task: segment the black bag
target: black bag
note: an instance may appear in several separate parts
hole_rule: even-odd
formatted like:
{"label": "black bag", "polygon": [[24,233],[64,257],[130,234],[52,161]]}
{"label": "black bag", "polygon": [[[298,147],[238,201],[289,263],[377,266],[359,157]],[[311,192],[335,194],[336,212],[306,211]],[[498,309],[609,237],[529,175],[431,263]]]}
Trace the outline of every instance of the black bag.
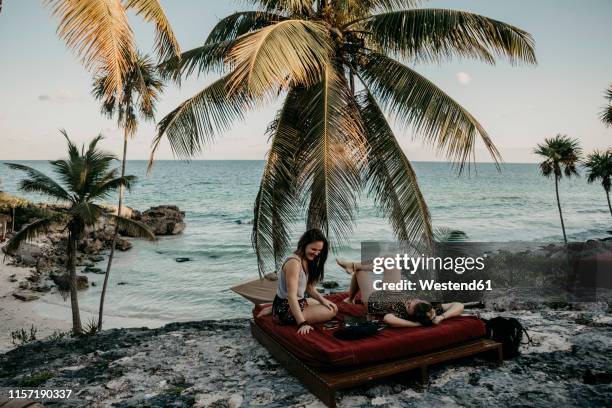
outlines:
{"label": "black bag", "polygon": [[[528,344],[531,340],[527,332],[516,318],[496,317],[491,319],[482,319],[486,325],[486,336],[491,339],[502,343],[503,347],[503,355],[504,359],[512,358],[520,355],[519,348],[521,344]],[[528,343],[522,343],[523,335],[524,332],[528,340]]]}
{"label": "black bag", "polygon": [[347,325],[333,333],[334,337],[343,340],[355,340],[370,337],[378,333],[378,331],[382,329],[383,325],[382,327],[377,321],[364,321],[358,323]]}

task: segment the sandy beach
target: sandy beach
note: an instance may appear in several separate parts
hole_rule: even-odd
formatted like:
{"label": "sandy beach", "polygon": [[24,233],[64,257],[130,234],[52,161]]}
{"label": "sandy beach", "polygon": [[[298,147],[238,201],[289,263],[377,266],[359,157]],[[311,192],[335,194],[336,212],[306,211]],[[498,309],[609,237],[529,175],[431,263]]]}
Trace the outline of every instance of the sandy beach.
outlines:
{"label": "sandy beach", "polygon": [[[50,316],[45,316],[37,312],[37,304],[41,300],[25,301],[16,299],[13,295],[14,292],[19,290],[19,282],[25,280],[30,272],[29,268],[25,268],[7,265],[8,257],[0,262],[0,353],[5,352],[15,347],[11,341],[11,332],[22,328],[28,330],[33,325],[37,330],[36,335],[37,339],[41,339],[51,335],[55,330],[67,331],[70,327],[70,320],[66,319],[54,318]],[[14,279],[10,278],[14,275]]]}

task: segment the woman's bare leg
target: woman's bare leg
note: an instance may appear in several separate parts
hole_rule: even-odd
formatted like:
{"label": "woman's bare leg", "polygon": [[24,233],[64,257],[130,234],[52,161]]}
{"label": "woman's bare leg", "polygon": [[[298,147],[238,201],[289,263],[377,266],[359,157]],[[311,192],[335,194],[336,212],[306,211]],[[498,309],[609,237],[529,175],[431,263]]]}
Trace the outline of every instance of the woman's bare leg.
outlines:
{"label": "woman's bare leg", "polygon": [[330,320],[336,315],[336,311],[332,310],[325,306],[317,302],[318,303],[310,305],[310,298],[309,300],[309,304],[302,312],[305,319],[310,323],[316,323],[325,322]]}

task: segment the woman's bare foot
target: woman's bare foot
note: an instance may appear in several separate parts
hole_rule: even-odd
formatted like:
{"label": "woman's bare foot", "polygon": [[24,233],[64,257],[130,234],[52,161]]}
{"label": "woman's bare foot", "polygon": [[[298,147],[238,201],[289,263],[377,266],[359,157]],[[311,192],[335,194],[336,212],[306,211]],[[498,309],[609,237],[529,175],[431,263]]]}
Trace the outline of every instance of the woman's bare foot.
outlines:
{"label": "woman's bare foot", "polygon": [[266,306],[258,313],[257,318],[262,318],[260,317],[266,316],[272,314],[272,306]]}
{"label": "woman's bare foot", "polygon": [[355,303],[354,299],[352,299],[349,297],[346,298],[342,301],[349,304],[355,304]]}
{"label": "woman's bare foot", "polygon": [[336,259],[337,264],[342,268],[349,274],[351,275],[355,273],[356,271],[355,264],[356,263],[343,260]]}

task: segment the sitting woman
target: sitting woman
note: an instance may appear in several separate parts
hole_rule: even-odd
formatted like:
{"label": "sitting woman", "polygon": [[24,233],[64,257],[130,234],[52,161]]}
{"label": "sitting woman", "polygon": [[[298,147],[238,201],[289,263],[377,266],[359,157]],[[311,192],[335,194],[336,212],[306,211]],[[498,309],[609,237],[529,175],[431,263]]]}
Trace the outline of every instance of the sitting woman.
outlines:
{"label": "sitting woman", "polygon": [[[354,303],[356,295],[361,291],[361,300],[367,307],[368,314],[383,317],[383,321],[393,327],[407,327],[430,326],[434,324],[438,324],[444,320],[460,315],[464,309],[463,304],[456,302],[442,304],[436,307],[426,301],[412,298],[409,292],[405,291],[375,290],[369,274],[372,270],[372,265],[362,264],[354,262],[337,260],[338,264],[348,273],[352,275],[349,296],[344,302]],[[385,269],[383,281],[389,283],[400,282],[402,273],[397,269]]]}
{"label": "sitting woman", "polygon": [[[281,325],[297,325],[299,334],[309,333],[313,328],[311,324],[328,321],[334,317],[338,310],[334,303],[322,297],[316,289],[316,284],[324,277],[324,266],[328,253],[328,242],[324,234],[319,229],[311,229],[303,234],[298,243],[297,250],[285,260],[279,274],[277,292],[272,305],[265,308],[256,317],[272,314],[275,322]],[[311,296],[307,299],[303,296],[306,291]]]}

